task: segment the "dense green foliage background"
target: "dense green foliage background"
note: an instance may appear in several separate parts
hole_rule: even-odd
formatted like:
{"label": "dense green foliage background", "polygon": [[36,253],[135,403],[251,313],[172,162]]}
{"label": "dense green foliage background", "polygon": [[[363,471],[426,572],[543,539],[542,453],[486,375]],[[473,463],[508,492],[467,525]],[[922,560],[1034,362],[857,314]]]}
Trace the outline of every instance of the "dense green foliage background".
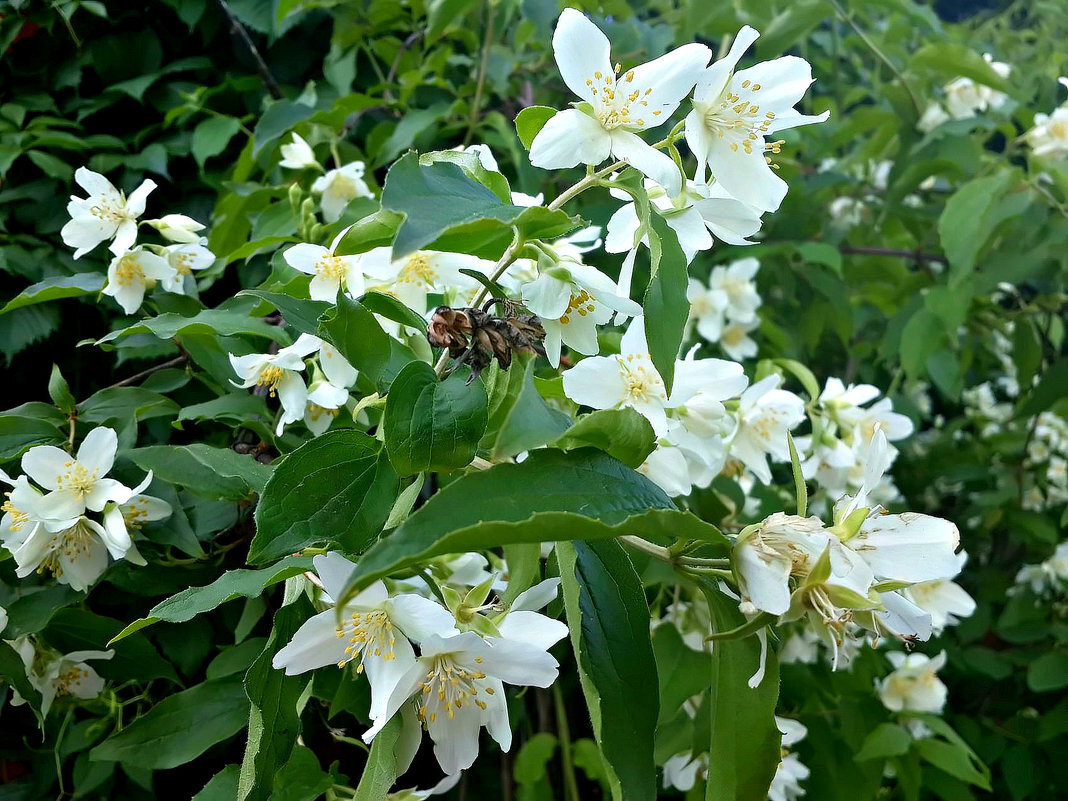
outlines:
{"label": "dense green foliage background", "polygon": [[[877,758],[854,760],[869,734],[891,718],[872,693],[872,680],[886,671],[874,651],[836,674],[825,665],[784,665],[781,705],[810,728],[798,751],[813,773],[806,786],[811,799],[1056,798],[1068,795],[1061,759],[1068,732],[1065,600],[1008,594],[1019,567],[1046,559],[1064,536],[1065,504],[1024,504],[1024,496],[1047,479],[1026,457],[1038,412],[1066,410],[1065,277],[1068,265],[1068,159],[1035,160],[1021,138],[1035,116],[1059,106],[1068,22],[1060,2],[1014,2],[1003,8],[816,0],[703,3],[616,0],[585,8],[601,16],[617,50],[633,62],[694,38],[715,48],[745,22],[763,31],[755,51],[760,60],[793,51],[814,64],[809,110],[831,112],[830,123],[808,128],[780,161],[791,190],[780,211],[767,219],[760,244],[743,251],[721,245],[697,258],[696,271],[746,255],[761,259],[761,356],[801,360],[817,375],[880,385],[918,425],[894,471],[909,506],[954,520],[971,559],[959,582],[979,601],[977,613],[924,650],[947,650],[948,721],[991,771],[989,791],[976,788],[974,766],[948,766],[888,747]],[[277,168],[278,150],[290,131],[319,126],[336,131],[338,158],[365,160],[372,185],[401,154],[484,141],[493,149],[516,191],[557,194],[530,165],[511,121],[523,106],[568,102],[548,48],[557,0],[273,1],[158,0],[144,3],[0,3],[0,299],[12,299],[30,284],[101,267],[72,257],[59,238],[74,169],[87,164],[129,192],[146,176],[160,183],[151,204],[210,223],[210,248],[223,259],[200,278],[200,301],[209,307],[265,280],[277,262],[279,242],[303,226],[286,193],[293,176]],[[248,718],[240,677],[265,645],[281,587],[184,622],[159,625],[128,640],[124,656],[100,668],[110,689],[83,712],[49,716],[44,746],[28,707],[2,709],[0,799],[55,797],[190,798],[225,766],[241,763]],[[96,648],[160,599],[244,565],[253,522],[249,503],[182,492],[184,531],[156,536],[166,564],[115,567],[87,599],[62,586],[31,596],[39,631],[57,649]],[[7,310],[0,318],[7,414],[0,416],[0,463],[25,449],[25,420],[44,413],[19,404],[43,401],[54,362],[79,400],[181,353],[172,341],[137,333],[103,349],[79,344],[131,324],[109,300],[90,295]],[[522,735],[510,756],[490,751],[450,798],[563,798],[556,738],[592,743],[573,666],[566,663],[558,694],[531,690],[512,713]],[[363,729],[354,712],[365,702],[317,679],[288,782],[308,788],[327,771],[357,783],[366,756],[349,741]],[[261,436],[228,419],[173,422],[177,407],[142,398],[93,412],[86,420],[113,425],[131,444],[258,444]],[[175,717],[163,730],[211,729],[217,736],[188,762],[157,758],[135,743],[109,761],[90,761],[89,749],[148,709],[171,700]],[[981,53],[1012,65],[1003,109],[921,132],[916,122],[946,82],[963,75],[992,81]],[[1007,421],[991,432],[980,421],[966,391],[1011,371],[1022,389]],[[139,385],[188,407],[211,396],[178,365]],[[595,750],[575,749],[583,798],[601,797]],[[593,192],[577,208],[586,219],[602,225],[615,205]],[[0,604],[20,603],[10,560],[0,564]],[[861,201],[854,225],[828,212],[839,197]],[[226,7],[254,45],[262,65],[226,15]],[[298,441],[282,437],[266,450],[286,452]],[[619,264],[602,257],[598,266],[613,275]],[[893,758],[895,778],[883,778],[885,758]],[[425,754],[410,774],[418,784]]]}

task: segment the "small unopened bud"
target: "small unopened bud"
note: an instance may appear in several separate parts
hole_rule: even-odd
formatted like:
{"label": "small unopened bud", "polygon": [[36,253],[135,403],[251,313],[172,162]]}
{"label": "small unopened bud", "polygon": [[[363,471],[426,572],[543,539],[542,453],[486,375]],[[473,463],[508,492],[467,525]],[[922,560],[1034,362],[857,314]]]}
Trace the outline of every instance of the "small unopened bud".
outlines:
{"label": "small unopened bud", "polygon": [[198,232],[204,229],[204,225],[185,215],[179,214],[169,214],[159,219],[145,221],[148,225],[156,229],[168,241],[180,243],[194,243],[200,240]]}

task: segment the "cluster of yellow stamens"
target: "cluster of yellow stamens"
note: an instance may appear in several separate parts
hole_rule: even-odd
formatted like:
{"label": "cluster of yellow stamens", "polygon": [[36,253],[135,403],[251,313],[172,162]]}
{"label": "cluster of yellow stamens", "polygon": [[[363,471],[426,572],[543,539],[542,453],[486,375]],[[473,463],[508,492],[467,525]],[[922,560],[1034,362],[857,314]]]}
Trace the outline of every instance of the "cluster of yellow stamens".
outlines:
{"label": "cluster of yellow stamens", "polygon": [[172,252],[170,255],[170,262],[179,275],[190,275],[192,271],[192,264],[193,258],[192,254],[185,252]]}
{"label": "cluster of yellow stamens", "polygon": [[64,464],[66,472],[56,477],[57,488],[70,491],[82,498],[91,492],[97,481],[97,470],[90,471],[83,465],[75,461],[71,461]]}
{"label": "cluster of yellow stamens", "polygon": [[[639,107],[635,113],[644,113],[640,110],[649,106],[648,97],[652,92],[652,88],[631,88],[635,73],[633,69],[620,76],[620,65],[616,63],[613,74],[605,74],[597,70],[592,77],[586,80],[586,85],[600,105],[597,115],[598,119],[605,128],[610,130],[623,126],[641,127],[645,125],[645,117],[631,116],[631,104]],[[662,109],[651,110],[653,116],[662,115]]]}
{"label": "cluster of yellow stamens", "polygon": [[408,283],[430,287],[434,287],[439,275],[425,254],[417,253],[409,258],[407,262],[400,272],[397,278],[397,283]]}
{"label": "cluster of yellow stamens", "polygon": [[136,529],[140,529],[147,520],[148,513],[147,508],[149,500],[141,495],[130,500],[123,510],[123,517],[127,528]]}
{"label": "cluster of yellow stamens", "polygon": [[36,571],[40,574],[51,572],[57,579],[62,576],[63,572],[60,556],[66,556],[67,560],[73,562],[89,553],[91,542],[94,536],[94,532],[86,526],[83,518],[72,527],[61,532],[54,534],[50,543],[48,555],[43,559]]}
{"label": "cluster of yellow stamens", "polygon": [[617,356],[625,386],[625,401],[640,402],[655,398],[666,400],[667,396],[661,379],[652,366],[649,355],[639,356],[631,353],[625,356]]}
{"label": "cluster of yellow stamens", "polygon": [[[482,710],[486,710],[487,704],[479,698],[480,691],[475,683],[486,678],[486,674],[480,671],[468,669],[455,663],[449,654],[434,657],[420,687],[422,695],[418,712],[419,718],[425,725],[435,722],[440,710],[451,720],[468,700]],[[492,688],[483,686],[481,691],[489,695],[495,694]],[[481,657],[476,657],[476,662],[481,662]]]}
{"label": "cluster of yellow stamens", "polygon": [[[365,659],[369,656],[389,661],[396,658],[395,650],[396,636],[392,622],[386,612],[378,609],[367,612],[353,611],[350,620],[335,629],[338,639],[348,638],[349,645],[345,649],[348,658],[338,661],[338,667],[342,668],[349,661],[358,657]],[[364,666],[362,661],[357,667],[357,673],[363,673]]]}
{"label": "cluster of yellow stamens", "polygon": [[[728,87],[717,102],[710,103],[703,111],[706,127],[720,138],[726,137],[736,140],[729,143],[731,150],[737,152],[741,150],[750,156],[755,148],[778,155],[785,140],[763,143],[763,137],[767,135],[776,115],[773,111],[765,112],[762,116],[760,106],[749,99],[743,100],[740,95],[732,92]],[[752,93],[760,92],[761,84],[743,80],[740,87]],[[774,169],[779,167],[772,163],[769,157],[764,157]]]}
{"label": "cluster of yellow stamens", "polygon": [[119,223],[128,217],[125,208],[125,202],[122,196],[107,195],[97,198],[98,203],[90,207],[90,214],[100,219],[115,223]]}
{"label": "cluster of yellow stamens", "polygon": [[285,375],[284,369],[274,365],[268,365],[261,370],[257,380],[257,385],[268,387],[269,395],[274,398],[277,394],[277,390]]}
{"label": "cluster of yellow stamens", "polygon": [[335,418],[339,415],[339,409],[329,409],[314,403],[309,403],[306,408],[306,412],[308,416],[313,422],[318,420],[325,415]]}
{"label": "cluster of yellow stamens", "polygon": [[585,290],[581,290],[578,295],[572,294],[569,300],[567,308],[564,313],[560,318],[560,322],[565,325],[570,323],[572,315],[576,313],[583,317],[596,310],[593,297]]}
{"label": "cluster of yellow stamens", "polygon": [[71,692],[71,687],[79,684],[90,676],[88,669],[81,667],[75,665],[58,676],[56,682],[56,697],[68,696]]}
{"label": "cluster of yellow stamens", "polygon": [[315,271],[317,276],[334,281],[341,281],[345,274],[346,269],[343,260],[339,257],[331,254],[327,254],[315,262]]}
{"label": "cluster of yellow stamens", "polygon": [[116,280],[119,285],[127,286],[136,283],[145,283],[146,279],[142,268],[136,257],[131,254],[126,254],[120,260],[116,270]]}
{"label": "cluster of yellow stamens", "polygon": [[11,492],[6,493],[7,499],[0,508],[1,511],[9,515],[11,519],[9,529],[13,532],[21,530],[23,524],[29,519],[29,515],[15,507],[10,498]]}

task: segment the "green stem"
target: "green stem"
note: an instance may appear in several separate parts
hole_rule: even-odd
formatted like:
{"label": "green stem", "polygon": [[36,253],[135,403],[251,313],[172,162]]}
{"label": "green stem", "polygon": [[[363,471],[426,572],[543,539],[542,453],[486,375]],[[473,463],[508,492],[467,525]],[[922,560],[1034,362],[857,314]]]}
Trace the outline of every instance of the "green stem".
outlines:
{"label": "green stem", "polygon": [[477,77],[474,97],[472,102],[468,125],[463,141],[465,147],[469,144],[479,120],[492,42],[493,42],[495,17],[493,3],[487,2],[487,13],[488,17],[486,25],[485,38]]}
{"label": "green stem", "polygon": [[570,733],[563,696],[559,683],[554,683],[552,688],[558,737],[561,751],[561,758],[564,782],[564,801],[580,801],[581,797],[579,793],[573,760]]}

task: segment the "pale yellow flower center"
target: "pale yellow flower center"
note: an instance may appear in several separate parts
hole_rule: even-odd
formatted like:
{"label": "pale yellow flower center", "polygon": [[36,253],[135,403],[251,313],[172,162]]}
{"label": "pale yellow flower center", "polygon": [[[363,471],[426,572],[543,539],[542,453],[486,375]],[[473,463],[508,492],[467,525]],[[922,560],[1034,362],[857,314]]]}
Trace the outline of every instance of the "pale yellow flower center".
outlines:
{"label": "pale yellow flower center", "polygon": [[116,272],[116,279],[118,284],[125,286],[137,283],[146,283],[146,279],[142,268],[138,260],[132,254],[126,254],[120,260]]}
{"label": "pale yellow flower center", "polygon": [[[717,99],[707,104],[694,104],[702,115],[707,129],[719,138],[727,138],[732,151],[742,151],[749,155],[756,149],[762,151],[766,150],[776,154],[780,153],[783,140],[766,143],[763,140],[775,118],[775,111],[762,112],[759,105],[749,100],[742,100],[740,95],[730,91],[733,84],[729,84]],[[762,85],[743,80],[740,87],[751,93],[759,92]]]}
{"label": "pale yellow flower center", "polygon": [[21,530],[22,524],[26,522],[29,518],[28,514],[18,509],[10,500],[10,493],[6,493],[8,499],[0,507],[0,511],[10,515],[11,519],[9,528],[12,532]]}
{"label": "pale yellow flower center", "polygon": [[324,256],[315,263],[315,271],[317,276],[333,281],[340,282],[345,274],[345,265],[341,258],[334,255],[330,254]]}
{"label": "pale yellow flower center", "polygon": [[[613,74],[602,74],[599,70],[585,81],[596,101],[596,117],[605,129],[612,130],[619,127],[628,126],[640,128],[647,124],[644,115],[648,109],[649,104],[647,98],[652,92],[652,88],[633,85],[635,73],[633,69],[623,75],[619,75],[621,65],[617,64]],[[651,111],[651,116],[661,116],[662,110],[656,109]]]}
{"label": "pale yellow flower center", "polygon": [[586,290],[582,290],[577,294],[571,294],[567,308],[564,313],[559,319],[562,324],[566,325],[571,322],[571,316],[577,313],[581,318],[595,311],[596,307],[593,299]]}
{"label": "pale yellow flower center", "polygon": [[664,401],[667,397],[662,380],[650,363],[650,355],[638,356],[629,353],[626,357],[616,356],[624,383],[624,402],[635,403],[648,402],[654,400]]}
{"label": "pale yellow flower center", "polygon": [[740,326],[729,326],[723,330],[721,340],[726,345],[732,347],[740,344],[745,337],[746,333]]}
{"label": "pale yellow flower center", "polygon": [[329,193],[343,200],[350,200],[356,197],[358,193],[358,187],[356,181],[349,176],[339,173],[334,176],[328,188]]}
{"label": "pale yellow flower center", "polygon": [[126,211],[125,202],[121,195],[106,195],[95,198],[96,204],[90,207],[91,215],[108,222],[118,224],[131,217]]}
{"label": "pale yellow flower center", "polygon": [[84,518],[67,530],[54,534],[51,541],[48,554],[37,569],[38,573],[50,572],[58,579],[64,574],[59,556],[64,555],[70,561],[74,561],[88,554],[94,533],[86,524]]}
{"label": "pale yellow flower center", "polygon": [[149,502],[147,498],[139,496],[134,498],[123,508],[122,512],[125,523],[128,528],[140,530],[147,519],[148,513],[147,508]]}
{"label": "pale yellow flower center", "polygon": [[271,397],[275,397],[279,386],[285,375],[284,369],[274,365],[268,365],[262,369],[257,380],[257,385],[267,387]]}
{"label": "pale yellow flower center", "polygon": [[74,665],[59,675],[56,680],[56,696],[59,697],[69,695],[71,691],[71,687],[79,684],[90,676],[88,669]]}
{"label": "pale yellow flower center", "polygon": [[417,253],[409,258],[407,262],[400,272],[397,279],[398,283],[408,283],[433,287],[438,278],[438,273],[425,254]]}
{"label": "pale yellow flower center", "polygon": [[1068,121],[1062,120],[1057,120],[1049,125],[1048,131],[1050,136],[1055,139],[1062,140],[1068,140]]}
{"label": "pale yellow flower center", "polygon": [[[367,612],[353,612],[350,619],[335,629],[338,639],[348,639],[349,645],[344,649],[348,657],[338,662],[339,669],[356,657],[363,659],[371,656],[389,661],[396,658],[395,649],[396,637],[392,623],[385,611],[378,609]],[[363,665],[362,661],[357,667],[357,673],[363,672]]]}
{"label": "pale yellow flower center", "polygon": [[[449,719],[453,719],[457,711],[469,700],[482,710],[486,710],[486,703],[478,698],[480,691],[492,696],[495,690],[484,686],[480,689],[477,683],[486,678],[486,674],[480,671],[471,671],[455,663],[449,654],[434,657],[421,685],[422,696],[419,711],[419,719],[425,723],[436,721],[437,711],[431,711],[430,707],[442,708]],[[481,662],[481,657],[476,657],[476,662]]]}
{"label": "pale yellow flower center", "polygon": [[179,275],[191,275],[193,258],[192,254],[184,252],[173,252],[170,257],[171,264],[175,269]]}
{"label": "pale yellow flower center", "polygon": [[97,472],[88,470],[85,466],[75,461],[71,461],[64,464],[65,472],[55,478],[58,488],[71,491],[79,497],[83,497],[91,491],[97,482]]}
{"label": "pale yellow flower center", "polygon": [[309,403],[306,409],[307,416],[314,422],[318,420],[325,415],[334,418],[338,417],[339,409],[329,409],[314,403]]}

